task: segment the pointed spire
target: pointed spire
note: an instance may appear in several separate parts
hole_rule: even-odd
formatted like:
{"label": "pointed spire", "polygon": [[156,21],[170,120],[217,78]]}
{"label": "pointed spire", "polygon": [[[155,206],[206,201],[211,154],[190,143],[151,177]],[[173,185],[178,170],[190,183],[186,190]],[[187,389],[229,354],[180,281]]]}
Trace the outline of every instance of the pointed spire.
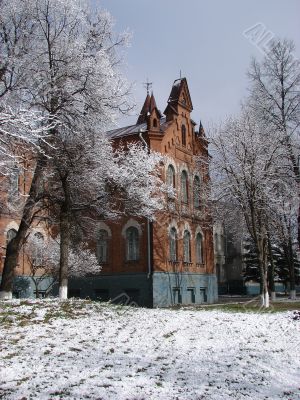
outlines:
{"label": "pointed spire", "polygon": [[161,115],[157,107],[156,103],[155,98],[152,91],[151,96],[147,93],[147,95],[143,106],[138,118],[137,123],[138,124],[144,123],[148,121],[148,116],[150,116],[154,110],[156,110],[160,119]]}
{"label": "pointed spire", "polygon": [[200,119],[199,130],[199,136],[204,137],[206,136],[205,133],[201,120]]}
{"label": "pointed spire", "polygon": [[138,118],[137,123],[138,124],[139,124],[143,123],[147,121],[147,114],[149,110],[150,106],[150,103],[151,99],[149,94],[147,94],[145,101]]}
{"label": "pointed spire", "polygon": [[150,114],[156,107],[157,109],[155,98],[153,94],[153,92],[151,93],[150,104]]}

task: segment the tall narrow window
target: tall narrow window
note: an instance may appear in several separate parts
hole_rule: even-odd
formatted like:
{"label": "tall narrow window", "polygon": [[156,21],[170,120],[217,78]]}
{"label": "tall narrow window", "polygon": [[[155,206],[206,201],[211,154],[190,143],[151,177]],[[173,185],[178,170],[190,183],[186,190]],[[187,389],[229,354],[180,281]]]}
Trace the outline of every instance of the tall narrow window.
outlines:
{"label": "tall narrow window", "polygon": [[187,263],[191,262],[191,254],[190,239],[190,235],[189,231],[185,230],[184,232],[183,245],[184,254],[183,255],[183,260],[186,264]]}
{"label": "tall narrow window", "polygon": [[19,169],[16,165],[12,170],[10,176],[10,185],[8,194],[9,198],[9,201],[14,201],[18,195],[19,193]]}
{"label": "tall narrow window", "polygon": [[7,244],[14,238],[16,237],[17,231],[15,229],[11,229],[7,231]]}
{"label": "tall narrow window", "polygon": [[173,166],[171,165],[169,165],[167,171],[167,182],[168,186],[170,186],[174,188],[175,186],[175,170]]}
{"label": "tall narrow window", "polygon": [[182,146],[184,146],[185,148],[186,144],[186,129],[185,125],[182,125],[181,129],[182,139]]}
{"label": "tall narrow window", "polygon": [[197,176],[195,176],[193,186],[194,202],[194,206],[195,208],[199,208],[200,206],[200,178]]}
{"label": "tall narrow window", "polygon": [[135,227],[129,227],[126,231],[126,257],[127,261],[137,261],[139,258],[139,233],[137,228]]}
{"label": "tall narrow window", "polygon": [[44,251],[44,236],[39,232],[38,232],[34,234],[34,247],[33,262],[35,266],[41,266],[43,265]]}
{"label": "tall narrow window", "polygon": [[196,263],[201,264],[203,263],[203,252],[202,237],[201,233],[198,233],[196,236]]}
{"label": "tall narrow window", "polygon": [[181,199],[183,203],[188,203],[188,178],[187,173],[186,171],[182,171],[181,178]]}
{"label": "tall narrow window", "polygon": [[177,232],[175,227],[171,228],[169,236],[169,251],[170,261],[174,261],[173,262],[177,261]]}
{"label": "tall narrow window", "polygon": [[98,233],[97,242],[97,258],[99,263],[107,263],[108,261],[108,241],[109,237],[108,236],[108,232],[104,229],[100,229]]}

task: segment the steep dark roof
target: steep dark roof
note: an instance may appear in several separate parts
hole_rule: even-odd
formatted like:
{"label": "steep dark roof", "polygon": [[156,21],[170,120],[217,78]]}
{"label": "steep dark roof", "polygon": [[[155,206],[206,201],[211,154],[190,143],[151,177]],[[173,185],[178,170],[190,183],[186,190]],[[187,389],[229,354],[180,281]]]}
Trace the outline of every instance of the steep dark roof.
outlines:
{"label": "steep dark roof", "polygon": [[[178,114],[177,109],[177,105],[180,104],[182,105],[180,106],[187,107],[191,112],[193,108],[192,103],[186,78],[181,78],[174,81],[173,84],[168,100],[168,104],[163,114],[167,114],[170,110],[173,113]],[[184,89],[187,96],[187,104],[180,102],[180,95]]]}
{"label": "steep dark roof", "polygon": [[179,79],[175,80],[172,87],[171,92],[168,99],[168,103],[171,103],[176,102],[179,100],[180,92],[182,81],[182,79]]}

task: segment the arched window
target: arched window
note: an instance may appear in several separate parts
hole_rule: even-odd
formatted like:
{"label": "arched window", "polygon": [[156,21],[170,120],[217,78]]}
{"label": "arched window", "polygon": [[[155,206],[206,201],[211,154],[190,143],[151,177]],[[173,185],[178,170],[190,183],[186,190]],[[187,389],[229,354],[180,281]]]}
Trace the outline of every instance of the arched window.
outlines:
{"label": "arched window", "polygon": [[182,139],[182,144],[185,148],[186,144],[186,129],[185,125],[182,125],[181,129]]}
{"label": "arched window", "polygon": [[11,229],[7,231],[7,244],[14,238],[16,237],[17,233],[18,232],[14,229]]}
{"label": "arched window", "polygon": [[170,261],[177,261],[177,232],[175,227],[172,227],[170,231],[169,238],[169,251]]}
{"label": "arched window", "polygon": [[153,119],[153,127],[155,127],[156,129],[157,125],[157,119]]}
{"label": "arched window", "polygon": [[168,186],[170,186],[174,188],[175,188],[175,171],[174,167],[170,164],[168,167],[167,172],[167,182]]}
{"label": "arched window", "polygon": [[34,234],[33,261],[34,265],[37,266],[41,266],[43,265],[44,247],[44,236],[39,232],[38,232]]}
{"label": "arched window", "polygon": [[183,260],[186,264],[187,263],[191,262],[191,254],[190,239],[191,238],[190,233],[190,232],[186,230],[184,231],[183,244],[183,248],[184,252],[183,253]]}
{"label": "arched window", "polygon": [[126,231],[126,257],[127,261],[137,261],[139,258],[139,232],[137,228],[135,227],[128,227]]}
{"label": "arched window", "polygon": [[97,240],[97,247],[96,245],[97,253],[97,258],[99,263],[107,263],[108,261],[108,243],[109,237],[108,233],[105,229],[101,229],[98,231]]}
{"label": "arched window", "polygon": [[187,173],[186,171],[182,171],[181,178],[181,198],[182,202],[187,203],[188,203],[188,178]]}
{"label": "arched window", "polygon": [[200,178],[197,176],[195,176],[193,186],[194,202],[194,206],[195,208],[199,208],[200,206]]}
{"label": "arched window", "polygon": [[196,238],[196,263],[201,264],[203,263],[203,240],[202,235],[201,233],[197,233]]}

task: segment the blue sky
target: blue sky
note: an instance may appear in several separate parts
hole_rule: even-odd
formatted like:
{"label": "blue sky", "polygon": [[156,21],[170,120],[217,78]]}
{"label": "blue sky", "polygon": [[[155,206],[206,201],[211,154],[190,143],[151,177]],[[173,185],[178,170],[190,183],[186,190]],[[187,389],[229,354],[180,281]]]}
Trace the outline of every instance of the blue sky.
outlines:
{"label": "blue sky", "polygon": [[[143,83],[148,78],[152,82],[158,108],[164,110],[173,81],[179,77],[180,71],[187,78],[194,107],[192,118],[197,122],[201,119],[204,125],[223,118],[227,115],[237,111],[241,100],[246,94],[248,85],[246,73],[252,55],[261,58],[261,52],[243,35],[244,31],[260,22],[272,35],[294,39],[296,46],[295,56],[300,58],[300,0],[294,0],[189,0],[183,1],[171,0],[93,0],[97,5],[108,10],[116,20],[115,31],[122,31],[128,28],[133,34],[131,46],[126,52],[125,59],[126,63],[125,74],[128,80],[135,83],[133,96],[137,106],[134,114],[138,114],[144,100],[146,92]],[[136,115],[120,120],[120,125],[135,123]]]}

